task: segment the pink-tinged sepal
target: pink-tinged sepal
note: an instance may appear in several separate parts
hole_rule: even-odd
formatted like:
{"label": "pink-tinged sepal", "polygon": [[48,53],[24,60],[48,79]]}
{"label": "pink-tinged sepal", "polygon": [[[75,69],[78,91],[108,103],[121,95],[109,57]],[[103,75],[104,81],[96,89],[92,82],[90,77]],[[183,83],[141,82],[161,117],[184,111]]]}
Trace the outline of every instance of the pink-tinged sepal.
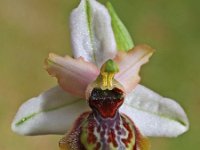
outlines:
{"label": "pink-tinged sepal", "polygon": [[116,73],[116,79],[122,84],[126,91],[128,93],[134,89],[139,82],[140,80],[139,72],[142,65],[148,62],[149,59],[152,55],[154,51],[150,46],[146,45],[139,45],[135,47],[127,53],[125,52],[118,52],[114,60],[119,64],[120,71],[117,75]]}
{"label": "pink-tinged sepal", "polygon": [[62,57],[51,53],[45,62],[46,62],[46,69],[50,75],[55,76],[58,80],[59,85],[66,91],[72,94],[80,97],[85,98],[85,91],[88,85],[89,84],[93,81],[95,80],[99,73],[99,71],[97,67],[93,64],[89,62],[87,62],[81,57],[74,59],[69,56]]}

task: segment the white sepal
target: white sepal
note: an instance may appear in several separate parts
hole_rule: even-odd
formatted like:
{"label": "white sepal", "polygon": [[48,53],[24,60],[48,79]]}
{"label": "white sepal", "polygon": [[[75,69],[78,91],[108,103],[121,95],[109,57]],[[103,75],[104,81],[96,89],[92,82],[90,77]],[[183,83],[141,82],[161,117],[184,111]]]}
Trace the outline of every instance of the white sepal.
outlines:
{"label": "white sepal", "polygon": [[102,5],[95,0],[81,0],[81,2],[77,8],[72,11],[70,18],[70,22],[71,40],[73,51],[74,57],[77,58],[81,56],[82,58],[83,56],[85,60],[92,62],[98,66],[99,68],[107,59],[115,57],[116,52],[116,43],[114,35],[111,24],[111,19],[108,10]]}
{"label": "white sepal", "polygon": [[165,98],[152,91],[141,85],[138,85],[132,92],[128,94],[123,105],[120,110],[123,113],[130,117],[134,122],[141,132],[142,133],[146,136],[163,137],[175,137],[187,131],[189,127],[189,123],[186,115],[184,111],[179,104],[172,100],[168,98]]}
{"label": "white sepal", "polygon": [[23,135],[34,135],[55,134],[65,134],[72,126],[77,117],[84,112],[89,110],[89,108],[85,100],[78,98],[75,97],[68,94],[59,87],[55,87],[42,93],[37,97],[31,99],[24,103],[19,109],[12,123],[12,129],[13,131]]}

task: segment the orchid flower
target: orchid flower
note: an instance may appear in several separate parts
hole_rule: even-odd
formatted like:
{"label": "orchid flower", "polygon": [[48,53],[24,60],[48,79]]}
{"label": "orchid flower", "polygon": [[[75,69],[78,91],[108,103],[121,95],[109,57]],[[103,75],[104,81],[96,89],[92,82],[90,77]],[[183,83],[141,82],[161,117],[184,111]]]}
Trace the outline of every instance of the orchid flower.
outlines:
{"label": "orchid flower", "polygon": [[[46,69],[50,75],[57,78],[59,85],[41,93],[39,96],[32,98],[23,104],[19,109],[13,121],[12,126],[13,131],[23,135],[65,134],[73,130],[73,127],[80,123],[80,118],[84,116],[86,112],[91,111],[87,101],[92,94],[92,90],[97,86],[103,89],[113,90],[113,87],[120,87],[124,94],[124,101],[118,112],[123,114],[133,121],[134,129],[137,136],[164,137],[175,137],[187,131],[189,127],[189,123],[186,114],[179,104],[171,99],[163,97],[142,85],[139,84],[140,79],[139,72],[141,66],[147,62],[154,51],[149,45],[142,45],[134,46],[131,38],[127,30],[115,12],[111,4],[107,3],[106,7],[95,0],[81,0],[79,6],[71,12],[70,20],[71,40],[73,53],[73,57],[68,56],[62,57],[52,53],[49,56],[45,61]],[[136,142],[139,146],[135,147],[136,150],[145,150],[144,146],[136,138]],[[98,81],[100,76],[102,77],[102,84]],[[112,111],[104,108],[104,111]],[[107,71],[114,69],[114,72]]]}

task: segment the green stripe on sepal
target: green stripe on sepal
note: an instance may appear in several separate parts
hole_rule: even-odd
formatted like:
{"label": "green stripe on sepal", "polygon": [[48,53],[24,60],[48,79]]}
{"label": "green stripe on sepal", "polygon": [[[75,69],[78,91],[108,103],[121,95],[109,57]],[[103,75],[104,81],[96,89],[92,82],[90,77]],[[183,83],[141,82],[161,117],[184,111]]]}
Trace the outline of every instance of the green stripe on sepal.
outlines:
{"label": "green stripe on sepal", "polygon": [[120,19],[116,13],[111,3],[109,2],[107,2],[107,8],[111,17],[113,31],[115,36],[115,38],[117,45],[117,49],[120,51],[128,51],[134,47],[134,44],[132,39],[128,31],[125,26]]}
{"label": "green stripe on sepal", "polygon": [[85,9],[87,16],[86,15],[88,24],[88,30],[90,38],[89,41],[90,39],[89,43],[90,41],[93,51],[93,58],[96,63],[95,51],[94,53],[95,50],[94,45],[94,36],[93,38],[94,34],[93,36],[92,25],[92,12],[91,8],[92,10],[91,5],[89,1],[90,0],[86,0],[85,3]]}
{"label": "green stripe on sepal", "polygon": [[18,126],[29,120],[38,114],[40,113],[33,113],[29,115],[25,117],[24,117],[15,124],[17,126]]}

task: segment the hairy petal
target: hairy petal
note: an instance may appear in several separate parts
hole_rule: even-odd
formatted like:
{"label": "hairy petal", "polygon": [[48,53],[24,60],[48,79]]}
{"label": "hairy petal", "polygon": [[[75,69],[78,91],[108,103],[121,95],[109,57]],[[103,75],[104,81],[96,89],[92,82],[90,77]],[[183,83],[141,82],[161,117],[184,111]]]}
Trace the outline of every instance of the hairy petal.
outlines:
{"label": "hairy petal", "polygon": [[150,142],[147,137],[146,137],[142,135],[137,127],[135,127],[136,139],[136,148],[137,146],[136,150],[150,150],[151,146]]}
{"label": "hairy petal", "polygon": [[111,19],[107,9],[102,5],[95,0],[81,0],[81,2],[79,6],[75,9],[73,11],[71,14],[70,21],[71,40],[72,44],[74,57],[77,58],[81,56],[85,58],[86,61],[88,61],[92,62],[98,66],[99,67],[107,60],[114,57],[116,53],[116,44],[114,35],[111,24]]}
{"label": "hairy petal", "polygon": [[65,134],[72,126],[77,117],[85,111],[86,111],[90,110],[86,103],[84,100],[73,96],[69,94],[64,91],[59,87],[55,87],[42,93],[37,97],[35,97],[29,100],[23,104],[22,105],[19,109],[12,123],[12,129],[13,131],[23,135],[33,135],[54,134]]}
{"label": "hairy petal", "polygon": [[88,84],[95,80],[99,73],[99,71],[97,67],[93,64],[85,61],[84,60],[83,58],[74,59],[68,56],[64,57],[61,57],[57,55],[53,54],[49,54],[49,56],[46,60],[46,69],[49,73],[50,75],[55,76],[58,80],[59,85],[66,91],[70,93],[80,97],[85,98],[85,91],[87,87]]}
{"label": "hairy petal", "polygon": [[153,53],[154,50],[150,47],[147,45],[139,45],[135,47],[127,53],[123,52],[118,52],[118,53],[114,60],[119,64],[120,72],[116,75],[116,79],[123,85],[127,93],[128,93],[133,90],[140,80],[139,72],[142,65],[148,62],[149,59]]}
{"label": "hairy petal", "polygon": [[189,127],[189,123],[186,115],[184,111],[179,104],[172,100],[168,98],[165,98],[152,91],[141,85],[138,85],[131,93],[127,95],[124,105],[123,105],[120,110],[123,114],[124,113],[130,117],[134,122],[141,132],[143,134],[146,136],[165,137],[175,137],[187,131]]}

